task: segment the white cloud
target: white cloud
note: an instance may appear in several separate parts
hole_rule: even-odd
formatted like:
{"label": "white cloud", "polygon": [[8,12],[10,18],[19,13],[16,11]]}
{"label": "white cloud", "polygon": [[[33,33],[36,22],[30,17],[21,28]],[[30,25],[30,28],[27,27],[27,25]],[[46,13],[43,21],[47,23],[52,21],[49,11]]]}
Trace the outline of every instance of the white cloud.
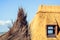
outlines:
{"label": "white cloud", "polygon": [[10,20],[4,21],[0,20],[0,25],[10,24],[12,22]]}

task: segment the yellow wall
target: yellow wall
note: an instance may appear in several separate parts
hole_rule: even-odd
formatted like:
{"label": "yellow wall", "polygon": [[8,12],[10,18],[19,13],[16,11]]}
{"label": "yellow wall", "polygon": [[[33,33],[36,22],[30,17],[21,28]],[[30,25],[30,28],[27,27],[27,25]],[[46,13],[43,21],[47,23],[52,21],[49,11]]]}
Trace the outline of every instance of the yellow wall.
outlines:
{"label": "yellow wall", "polygon": [[[48,25],[48,24],[55,24],[55,25],[57,24],[56,21],[57,20],[58,23],[60,27],[60,6],[43,6],[43,5],[38,8],[38,11],[37,13],[31,22],[30,24],[31,40],[60,40],[60,33],[58,35],[56,34],[56,38],[47,38],[46,25]],[[57,19],[55,20],[55,19]]]}

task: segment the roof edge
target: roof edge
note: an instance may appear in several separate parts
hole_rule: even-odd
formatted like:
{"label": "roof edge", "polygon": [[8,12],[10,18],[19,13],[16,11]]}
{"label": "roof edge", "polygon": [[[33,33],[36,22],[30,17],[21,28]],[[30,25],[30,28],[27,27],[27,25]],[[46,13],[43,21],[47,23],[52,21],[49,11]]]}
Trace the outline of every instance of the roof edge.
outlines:
{"label": "roof edge", "polygon": [[53,5],[40,5],[38,9],[38,13],[39,11],[44,12],[60,12],[60,4],[59,6]]}

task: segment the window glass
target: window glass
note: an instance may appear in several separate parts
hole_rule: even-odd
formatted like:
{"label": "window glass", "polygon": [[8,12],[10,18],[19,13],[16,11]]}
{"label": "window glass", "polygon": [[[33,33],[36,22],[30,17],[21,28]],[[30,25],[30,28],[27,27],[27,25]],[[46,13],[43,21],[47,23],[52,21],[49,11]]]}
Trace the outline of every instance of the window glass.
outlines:
{"label": "window glass", "polygon": [[53,34],[53,30],[48,30],[48,34]]}
{"label": "window glass", "polygon": [[47,37],[55,37],[56,35],[55,36],[56,30],[55,32],[56,25],[47,25]]}
{"label": "window glass", "polygon": [[48,29],[53,29],[53,26],[48,26]]}

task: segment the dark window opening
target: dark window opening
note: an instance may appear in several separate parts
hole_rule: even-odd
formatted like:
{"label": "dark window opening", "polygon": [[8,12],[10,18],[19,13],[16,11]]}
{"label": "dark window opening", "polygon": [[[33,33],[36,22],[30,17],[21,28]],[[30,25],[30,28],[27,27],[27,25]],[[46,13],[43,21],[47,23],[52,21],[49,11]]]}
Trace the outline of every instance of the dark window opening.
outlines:
{"label": "dark window opening", "polygon": [[55,33],[56,34],[55,28],[56,30],[56,25],[47,25],[47,37],[56,37]]}

